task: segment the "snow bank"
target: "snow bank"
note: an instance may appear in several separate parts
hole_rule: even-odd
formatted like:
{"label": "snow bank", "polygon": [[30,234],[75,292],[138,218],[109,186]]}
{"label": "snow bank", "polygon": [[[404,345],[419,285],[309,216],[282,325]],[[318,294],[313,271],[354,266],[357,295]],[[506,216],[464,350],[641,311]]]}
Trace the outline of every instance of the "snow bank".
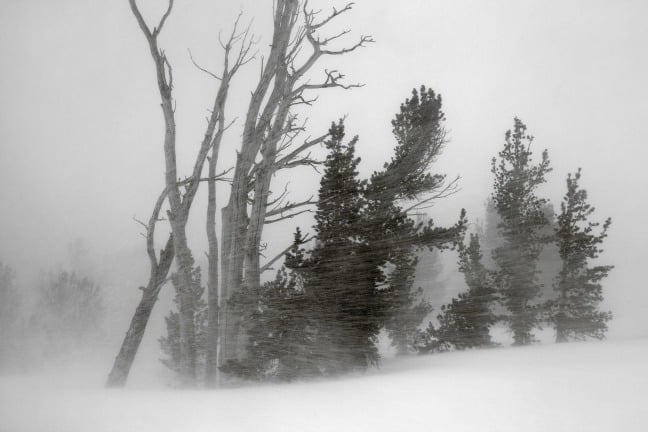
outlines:
{"label": "snow bank", "polygon": [[95,432],[162,431],[261,431],[265,432],[312,431],[467,431],[474,432],[643,431],[648,430],[648,339],[637,340],[508,348],[387,360],[381,368],[360,376],[330,381],[277,385],[250,386],[209,391],[201,390],[185,391],[151,387],[109,391],[100,387],[106,371],[68,371],[60,374],[0,377],[0,431]]}

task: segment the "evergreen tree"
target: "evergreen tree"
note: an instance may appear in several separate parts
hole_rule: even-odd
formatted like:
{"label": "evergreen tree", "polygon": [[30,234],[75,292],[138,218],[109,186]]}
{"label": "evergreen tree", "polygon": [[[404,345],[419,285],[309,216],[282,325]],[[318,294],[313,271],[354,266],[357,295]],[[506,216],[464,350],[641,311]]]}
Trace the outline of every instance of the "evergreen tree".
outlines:
{"label": "evergreen tree", "polygon": [[401,250],[400,253],[394,253],[392,258],[394,267],[387,277],[387,287],[381,292],[385,310],[385,321],[384,325],[398,354],[405,354],[415,349],[416,339],[419,333],[419,326],[432,310],[432,308],[427,300],[423,298],[423,291],[421,287],[414,288],[415,277],[418,261],[418,257],[410,250]]}
{"label": "evergreen tree", "polygon": [[470,234],[470,244],[466,247],[463,243],[458,245],[459,257],[459,271],[464,274],[464,278],[468,287],[467,291],[459,294],[457,298],[453,298],[450,304],[442,306],[441,311],[437,318],[439,322],[437,329],[431,322],[425,332],[419,334],[417,342],[417,349],[422,352],[485,347],[493,345],[490,336],[489,329],[497,320],[491,308],[495,298],[495,290],[492,286],[492,279],[491,274],[483,265],[478,235]]}
{"label": "evergreen tree", "polygon": [[45,349],[50,352],[59,352],[66,349],[65,345],[78,345],[97,335],[101,327],[104,310],[103,300],[100,287],[87,277],[81,277],[74,272],[60,271],[55,274],[50,273],[39,289],[36,304],[31,319],[31,326],[46,338]]}
{"label": "evergreen tree", "polygon": [[446,133],[443,124],[445,116],[442,110],[442,98],[431,89],[421,86],[420,91],[413,89],[411,97],[401,104],[399,112],[392,121],[392,132],[397,143],[394,151],[394,155],[389,162],[384,164],[383,169],[373,174],[371,180],[368,195],[370,199],[378,199],[382,201],[392,201],[402,199],[419,199],[423,194],[437,190],[443,186],[446,176],[441,174],[431,174],[429,170],[432,164],[440,154],[445,142]]}
{"label": "evergreen tree", "polygon": [[366,202],[362,195],[366,184],[358,179],[357,166],[360,160],[355,155],[356,137],[344,145],[344,127],[342,121],[331,126],[329,140],[325,143],[329,153],[324,164],[325,169],[320,185],[315,229],[317,241],[306,264],[305,281],[305,292],[312,305],[312,313],[317,325],[318,351],[315,356],[324,374],[344,372],[350,370],[363,369],[379,360],[375,343],[380,327],[380,305],[376,290],[376,283],[381,277],[376,251],[372,250],[362,234],[364,230],[362,217]]}
{"label": "evergreen tree", "polygon": [[[204,299],[204,288],[201,282],[201,272],[200,268],[193,265],[193,258],[191,258],[192,266],[191,272],[192,282],[189,292],[185,296],[187,306],[193,310],[195,335],[195,345],[189,348],[193,350],[192,357],[196,359],[196,370],[201,371],[204,369],[204,365],[206,353],[206,347],[205,342],[207,323],[207,305]],[[160,360],[163,364],[176,373],[181,373],[180,322],[179,312],[177,311],[171,311],[165,319],[167,334],[158,339],[161,350],[165,357]],[[180,305],[180,283],[178,274],[174,273],[171,277],[172,284],[175,292],[174,303],[179,309]]]}
{"label": "evergreen tree", "polygon": [[499,152],[499,161],[493,157],[491,171],[494,175],[494,190],[492,198],[501,220],[498,226],[503,243],[493,251],[493,258],[499,269],[497,276],[497,283],[503,303],[510,313],[508,319],[513,335],[515,345],[527,345],[534,341],[532,330],[538,323],[538,308],[536,302],[541,286],[538,280],[537,262],[543,246],[549,239],[543,232],[548,223],[543,208],[547,201],[535,195],[537,187],[545,182],[545,176],[550,170],[547,150],[542,153],[542,159],[537,165],[533,165],[531,147],[533,138],[526,133],[526,126],[516,117],[513,131],[507,131],[503,150]]}
{"label": "evergreen tree", "polygon": [[423,248],[442,250],[450,246],[463,232],[465,222],[463,215],[455,226],[448,228],[435,227],[431,219],[425,225],[414,223],[407,211],[417,207],[403,208],[403,201],[423,202],[442,197],[452,190],[453,182],[446,186],[446,176],[441,174],[431,174],[430,169],[445,144],[444,116],[441,96],[421,85],[420,91],[414,89],[411,96],[400,106],[400,110],[392,121],[393,134],[397,144],[392,158],[381,170],[373,173],[366,191],[367,207],[364,226],[368,243],[377,264],[391,269],[379,277],[376,283],[386,285],[380,292],[382,299],[383,323],[399,353],[404,353],[412,349],[420,324],[432,309],[423,297],[421,287],[413,285],[418,260],[417,254]]}
{"label": "evergreen tree", "polygon": [[[581,172],[580,168],[573,177],[570,173],[567,178],[567,192],[563,199],[556,229],[556,240],[562,260],[562,268],[554,286],[558,294],[558,299],[553,304],[552,320],[556,326],[556,342],[564,342],[571,338],[576,339],[583,339],[587,337],[602,339],[607,329],[607,323],[611,318],[611,312],[601,312],[598,307],[603,299],[601,282],[613,267],[604,265],[591,266],[591,261],[597,259],[602,251],[600,247],[607,235],[607,231],[611,223],[610,217],[602,225],[588,220],[595,210],[587,201],[587,192],[579,186]],[[595,231],[601,226],[598,233]]]}
{"label": "evergreen tree", "polygon": [[483,266],[481,249],[478,236],[471,233],[468,247],[463,243],[458,246],[459,258],[459,270],[463,275],[469,290],[459,294],[458,298],[453,298],[451,303],[442,307],[442,312],[438,317],[439,324],[437,329],[431,323],[427,331],[427,343],[423,346],[423,351],[441,351],[452,349],[482,348],[493,345],[489,331],[491,326],[496,322],[496,318],[491,309],[493,303],[495,299],[495,291],[493,287],[490,272]]}
{"label": "evergreen tree", "polygon": [[366,183],[358,178],[357,166],[360,159],[355,156],[357,137],[345,144],[343,123],[332,124],[326,144],[329,153],[324,164],[325,169],[320,185],[315,228],[317,243],[307,256],[296,246],[287,256],[285,267],[273,282],[265,284],[259,293],[249,293],[236,301],[250,305],[255,312],[247,321],[254,323],[248,329],[250,355],[244,360],[230,363],[221,369],[235,375],[257,379],[278,378],[284,370],[286,377],[339,373],[351,370],[362,370],[378,361],[376,339],[381,328],[386,328],[400,352],[409,351],[420,324],[431,308],[422,297],[420,288],[413,288],[417,260],[416,251],[423,247],[443,249],[455,242],[464,229],[465,218],[450,228],[435,227],[431,221],[425,225],[415,223],[400,204],[407,200],[418,200],[426,194],[444,190],[444,175],[431,175],[428,170],[442,147],[444,137],[440,97],[422,86],[420,95],[415,89],[392,123],[397,143],[394,157]]}
{"label": "evergreen tree", "polygon": [[[302,377],[318,375],[319,371],[313,353],[315,345],[314,324],[311,309],[311,305],[304,293],[303,279],[300,273],[304,263],[303,237],[298,227],[294,235],[293,246],[286,255],[284,267],[278,271],[275,280],[265,283],[257,294],[247,290],[232,302],[232,306],[238,309],[252,312],[244,319],[248,338],[245,358],[240,360],[231,360],[221,367],[222,372],[245,379],[262,380],[275,380],[288,381]],[[241,304],[251,306],[240,308]]]}

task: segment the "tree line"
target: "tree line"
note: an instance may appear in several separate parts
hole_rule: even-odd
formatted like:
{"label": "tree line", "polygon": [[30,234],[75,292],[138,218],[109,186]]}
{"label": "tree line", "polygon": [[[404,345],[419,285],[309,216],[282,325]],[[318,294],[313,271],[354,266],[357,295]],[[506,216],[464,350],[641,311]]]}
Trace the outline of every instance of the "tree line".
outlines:
{"label": "tree line", "polygon": [[[614,267],[609,265],[597,265],[596,261],[602,251],[601,247],[611,223],[610,217],[601,224],[590,219],[595,209],[588,202],[588,193],[580,186],[581,168],[566,178],[566,189],[556,221],[552,223],[546,211],[548,200],[537,195],[538,187],[546,181],[546,174],[551,171],[548,152],[543,150],[540,162],[534,163],[531,148],[533,138],[527,134],[526,125],[516,117],[513,129],[506,132],[504,147],[492,161],[491,172],[494,177],[491,201],[499,218],[497,229],[502,241],[492,252],[493,268],[487,268],[484,263],[478,234],[471,234],[468,244],[459,244],[459,271],[463,273],[468,289],[443,308],[438,318],[439,326],[430,325],[419,341],[423,351],[439,351],[493,346],[488,329],[500,321],[506,323],[512,332],[514,345],[526,345],[536,342],[532,330],[543,324],[552,325],[556,331],[556,342],[591,338],[602,339],[607,331],[607,323],[612,317],[611,313],[599,310],[603,299],[601,282]],[[548,244],[554,244],[558,251],[561,267],[553,282],[554,297],[547,300],[542,299],[539,267],[541,250]],[[501,313],[494,311],[498,305]]]}
{"label": "tree line", "polygon": [[[230,125],[225,115],[230,85],[239,70],[256,58],[255,39],[248,27],[240,31],[239,16],[229,37],[220,41],[224,53],[221,73],[211,72],[191,58],[196,68],[214,80],[214,100],[204,133],[200,134],[194,166],[189,176],[181,177],[176,169],[176,126],[172,62],[157,40],[173,13],[173,0],[155,26],[150,28],[134,0],[128,1],[154,64],[155,79],[163,113],[164,185],[144,226],[150,274],[108,379],[108,386],[124,386],[157,298],[175,262],[172,278],[177,309],[166,318],[167,335],[160,339],[165,364],[177,372],[181,386],[216,385],[220,373],[254,379],[290,379],[363,369],[378,362],[377,335],[384,328],[401,352],[487,345],[489,326],[504,319],[510,324],[516,344],[532,343],[532,329],[543,317],[554,322],[565,339],[581,333],[584,316],[604,322],[595,336],[602,334],[608,315],[597,312],[601,282],[610,267],[586,267],[597,256],[609,222],[595,235],[596,225],[587,221],[593,209],[585,204],[586,194],[578,188],[579,173],[567,180],[574,190],[557,221],[563,226],[554,236],[539,235],[538,229],[545,222],[539,208],[545,201],[533,194],[550,168],[546,152],[540,165],[531,165],[530,139],[519,119],[491,169],[495,177],[493,200],[502,221],[499,228],[507,244],[493,254],[498,268],[490,271],[480,264],[479,238],[472,236],[468,245],[462,244],[468,223],[463,209],[451,227],[415,223],[411,214],[455,192],[458,180],[430,172],[446,141],[441,97],[425,86],[413,91],[391,123],[396,145],[391,159],[365,180],[358,175],[357,137],[347,140],[343,121],[334,122],[320,137],[303,139],[306,124],[299,117],[318,99],[314,92],[335,89],[351,89],[361,85],[347,83],[341,71],[325,69],[320,82],[312,77],[314,68],[324,58],[348,55],[374,41],[370,36],[360,36],[354,43],[342,44],[349,31],[326,36],[325,29],[333,20],[353,9],[351,3],[324,16],[298,0],[278,0],[274,3],[272,44],[264,55],[257,83],[252,89],[234,166],[218,172],[220,144]],[[419,251],[457,249],[469,290],[444,308],[437,327],[419,329],[431,309],[413,284]],[[559,239],[564,265],[559,284],[560,300],[539,307],[534,301],[539,288],[535,264],[540,249],[550,238]],[[314,233],[296,232],[285,252],[262,263],[262,238],[265,225],[289,220],[315,205]],[[186,226],[200,183],[207,183],[206,235],[209,243],[206,288],[187,239]],[[272,180],[277,172],[305,166],[324,167],[317,200],[291,202]],[[217,236],[217,181],[229,188],[228,200],[221,210],[221,236]],[[164,247],[158,252],[154,233],[165,212],[170,231]],[[262,284],[262,274],[283,257],[285,262],[273,280]],[[311,157],[310,149],[323,145],[328,152],[324,161]],[[491,308],[496,300],[508,313],[495,316]],[[479,343],[459,343],[467,331]]]}
{"label": "tree line", "polygon": [[38,365],[46,359],[50,360],[70,352],[81,350],[90,342],[95,342],[103,337],[103,320],[105,309],[101,287],[89,277],[78,271],[60,270],[41,274],[35,290],[26,291],[16,280],[16,272],[8,265],[0,262],[0,369],[25,369]]}

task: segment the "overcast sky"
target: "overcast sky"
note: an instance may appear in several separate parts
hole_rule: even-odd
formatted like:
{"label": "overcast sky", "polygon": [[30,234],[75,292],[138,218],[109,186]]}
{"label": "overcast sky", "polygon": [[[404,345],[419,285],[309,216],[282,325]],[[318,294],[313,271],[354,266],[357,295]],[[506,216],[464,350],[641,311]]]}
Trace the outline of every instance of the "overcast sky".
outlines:
{"label": "overcast sky", "polygon": [[[644,270],[648,258],[645,189],[648,185],[645,127],[648,123],[648,26],[648,3],[641,1],[501,1],[359,0],[352,11],[331,29],[350,28],[349,44],[362,34],[372,34],[377,42],[370,47],[325,64],[345,72],[350,82],[363,82],[365,87],[351,91],[333,90],[323,94],[310,112],[309,134],[319,135],[329,122],[347,114],[347,133],[361,135],[358,150],[365,175],[389,158],[392,144],[390,120],[412,88],[425,84],[443,96],[450,141],[434,169],[452,176],[461,174],[461,192],[429,211],[435,219],[450,224],[464,206],[472,220],[482,216],[484,201],[491,190],[490,160],[502,146],[504,133],[519,115],[535,138],[536,156],[547,147],[554,169],[543,191],[558,208],[567,173],[583,167],[582,185],[588,190],[599,221],[611,215],[613,222],[602,261],[617,266],[605,284],[607,302],[616,314],[611,335],[648,334],[648,319],[643,318],[648,302]],[[146,219],[163,184],[162,121],[152,64],[144,39],[125,1],[59,0],[5,0],[0,18],[0,185],[0,260],[22,270],[32,267],[46,270],[62,264],[68,242],[81,237],[100,268],[105,257],[141,251],[142,274],[147,273],[144,246],[133,216]],[[239,9],[260,38],[259,51],[265,52],[271,36],[271,1],[239,1],[179,0],[160,40],[174,67],[180,162],[187,174],[201,137],[216,83],[190,65],[187,49],[205,66],[218,71],[223,57],[217,43],[218,30],[229,31]],[[231,92],[230,118],[241,117],[260,64],[252,63],[237,77]],[[297,172],[290,179],[277,178],[276,189],[289,179],[298,197],[316,193],[317,177],[308,172]],[[206,247],[202,234],[204,202],[198,202],[192,226],[194,254],[200,256]],[[228,167],[240,136],[240,121],[225,138],[221,168]],[[141,0],[146,16],[158,17],[164,1]],[[317,5],[328,8],[332,2],[320,1]]]}

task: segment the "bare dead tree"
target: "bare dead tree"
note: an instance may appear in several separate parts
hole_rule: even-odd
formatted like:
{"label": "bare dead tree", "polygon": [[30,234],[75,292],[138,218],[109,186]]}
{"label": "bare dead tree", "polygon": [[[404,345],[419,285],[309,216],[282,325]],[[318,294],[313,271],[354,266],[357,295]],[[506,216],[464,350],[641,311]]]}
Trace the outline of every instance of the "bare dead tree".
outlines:
{"label": "bare dead tree", "polygon": [[[352,8],[353,2],[340,9],[335,9],[323,19],[317,20],[318,12],[309,10],[307,2],[301,3],[297,0],[277,0],[274,4],[274,33],[269,55],[263,65],[258,83],[252,94],[245,120],[242,143],[236,163],[229,201],[222,211],[222,292],[220,330],[221,348],[220,363],[242,356],[244,341],[239,322],[226,300],[244,287],[255,290],[260,284],[260,248],[263,228],[267,221],[271,178],[280,169],[316,164],[305,152],[324,140],[326,136],[306,141],[291,152],[287,149],[296,136],[304,130],[293,110],[296,105],[310,105],[316,98],[308,97],[312,91],[329,88],[351,89],[361,84],[345,84],[343,75],[337,71],[326,71],[321,83],[312,83],[303,78],[323,56],[345,55],[374,41],[370,36],[363,36],[353,45],[337,49],[329,49],[329,44],[348,34],[348,29],[331,37],[320,37],[319,32],[334,19]],[[281,219],[293,217],[289,211],[300,206],[291,202],[292,208],[274,209],[274,214],[279,214]],[[282,156],[282,151],[288,151],[288,155]],[[291,136],[288,143],[282,141]]]}
{"label": "bare dead tree", "polygon": [[159,260],[155,251],[154,237],[156,224],[159,220],[159,215],[163,204],[166,198],[166,187],[156,201],[152,214],[146,226],[146,242],[147,252],[150,262],[150,270],[149,281],[146,287],[140,287],[142,297],[136,309],[107,381],[107,386],[114,387],[121,387],[125,385],[136,354],[138,350],[154,305],[157,300],[160,289],[166,281],[169,270],[174,257],[173,239],[170,235],[164,249],[160,251]]}
{"label": "bare dead tree", "polygon": [[[186,226],[191,206],[201,181],[201,174],[210,149],[212,150],[212,159],[216,160],[221,138],[224,131],[224,108],[231,79],[239,68],[249,60],[252,43],[246,34],[243,38],[234,31],[225,46],[225,62],[223,72],[219,78],[220,83],[205,133],[198,151],[191,176],[182,181],[178,181],[176,158],[176,135],[175,112],[173,105],[173,70],[167,57],[158,45],[158,37],[173,9],[174,0],[168,0],[167,9],[156,26],[151,30],[144,19],[135,0],[129,0],[131,10],[148,44],[150,53],[155,65],[157,83],[165,124],[164,147],[165,163],[165,187],[162,198],[158,199],[147,235],[147,248],[151,265],[151,276],[148,287],[143,290],[143,297],[132,321],[108,381],[108,385],[124,385],[159,290],[165,279],[175,254],[179,283],[180,310],[179,319],[180,325],[181,377],[185,385],[194,385],[196,374],[194,312],[187,298],[192,280],[192,259],[186,236]],[[165,198],[169,204],[168,217],[171,229],[170,239],[158,263],[153,248],[153,230]],[[229,65],[229,54],[232,46],[240,42],[242,49],[233,65]],[[215,169],[210,171],[207,181],[211,183],[216,180]]]}
{"label": "bare dead tree", "polygon": [[[215,386],[218,373],[218,356],[219,294],[219,256],[218,239],[216,231],[216,168],[223,134],[228,127],[225,123],[225,105],[228,91],[224,90],[222,99],[217,98],[219,114],[217,130],[211,142],[211,155],[208,167],[209,172],[206,229],[208,241],[208,281],[207,285],[208,291],[208,325],[206,339],[206,349],[207,353],[205,379],[207,386]],[[249,53],[254,43],[250,33],[250,26],[243,33],[237,34],[237,29],[241,14],[239,14],[228,41],[220,44],[225,52],[225,60],[224,71],[221,77],[209,74],[221,82],[221,86],[219,90],[224,88],[223,83],[227,86],[231,77],[237,72],[239,68],[251,60],[254,56]],[[229,56],[234,44],[241,42],[237,56],[231,68],[229,64]]]}

